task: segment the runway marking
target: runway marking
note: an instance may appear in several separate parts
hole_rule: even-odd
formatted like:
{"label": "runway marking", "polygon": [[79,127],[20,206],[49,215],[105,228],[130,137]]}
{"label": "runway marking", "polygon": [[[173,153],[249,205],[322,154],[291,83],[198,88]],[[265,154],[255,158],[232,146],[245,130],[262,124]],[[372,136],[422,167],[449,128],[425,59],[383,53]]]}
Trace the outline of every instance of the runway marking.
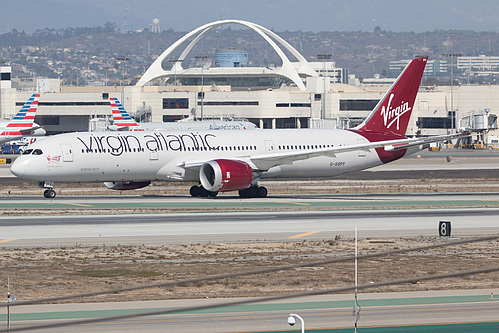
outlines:
{"label": "runway marking", "polygon": [[64,203],[62,204],[69,205],[79,206],[88,207],[94,207],[94,205],[76,204],[78,203]]}
{"label": "runway marking", "polygon": [[288,237],[288,239],[294,239],[308,236],[314,234],[318,233],[321,231],[317,231],[313,232],[308,232],[292,236]]}
{"label": "runway marking", "polygon": [[4,243],[17,240],[19,239],[3,239],[5,240],[0,240],[0,243]]}
{"label": "runway marking", "polygon": [[289,202],[277,202],[275,203],[285,204],[300,205],[309,206],[312,205],[307,203],[303,203],[295,202],[297,203]]}

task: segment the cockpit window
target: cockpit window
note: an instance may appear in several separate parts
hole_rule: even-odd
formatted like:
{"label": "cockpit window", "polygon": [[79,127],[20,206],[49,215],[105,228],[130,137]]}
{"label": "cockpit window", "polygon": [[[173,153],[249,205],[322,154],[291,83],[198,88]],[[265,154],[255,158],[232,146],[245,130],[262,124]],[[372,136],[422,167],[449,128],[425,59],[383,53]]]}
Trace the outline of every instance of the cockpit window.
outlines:
{"label": "cockpit window", "polygon": [[35,155],[42,155],[43,153],[41,149],[35,149],[32,154]]}
{"label": "cockpit window", "polygon": [[26,149],[28,150],[24,151],[22,155],[28,155],[32,153],[33,149]]}

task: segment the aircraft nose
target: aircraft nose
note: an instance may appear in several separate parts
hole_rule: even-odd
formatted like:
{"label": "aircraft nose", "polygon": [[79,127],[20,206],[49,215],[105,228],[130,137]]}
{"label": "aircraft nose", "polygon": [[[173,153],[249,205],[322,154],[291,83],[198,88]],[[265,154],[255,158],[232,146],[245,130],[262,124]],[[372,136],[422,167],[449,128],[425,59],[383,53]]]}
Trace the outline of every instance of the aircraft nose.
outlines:
{"label": "aircraft nose", "polygon": [[20,161],[19,162],[17,158],[12,165],[10,169],[11,173],[15,175],[17,177],[22,178],[25,174],[25,164]]}

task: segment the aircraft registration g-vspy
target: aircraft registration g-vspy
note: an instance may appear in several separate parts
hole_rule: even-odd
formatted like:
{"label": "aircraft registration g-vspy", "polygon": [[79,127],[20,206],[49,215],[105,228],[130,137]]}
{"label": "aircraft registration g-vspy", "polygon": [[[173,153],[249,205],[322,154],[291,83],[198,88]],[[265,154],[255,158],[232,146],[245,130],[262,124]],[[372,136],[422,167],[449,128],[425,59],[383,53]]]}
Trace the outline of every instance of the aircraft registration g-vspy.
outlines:
{"label": "aircraft registration g-vspy", "polygon": [[4,121],[0,122],[0,143],[3,143],[20,139],[26,136],[34,136],[45,135],[46,131],[34,122],[35,114],[37,110],[40,94],[33,94],[11,121]]}
{"label": "aircraft registration g-vspy", "polygon": [[289,129],[237,131],[182,131],[92,132],[60,134],[35,143],[11,165],[11,172],[20,178],[38,181],[45,189],[44,197],[55,198],[54,182],[104,182],[108,188],[116,190],[128,190],[146,187],[152,180],[191,181],[199,182],[202,186],[192,186],[189,193],[193,196],[216,196],[219,192],[234,191],[238,190],[241,197],[267,197],[267,188],[258,185],[258,180],[272,178],[301,177],[305,178],[330,177],[365,169],[393,161],[428,147],[429,143],[454,138],[460,135],[449,135],[427,138],[408,138],[404,137],[427,60],[425,56],[411,61],[365,121],[354,129],[343,130],[321,129]]}
{"label": "aircraft registration g-vspy", "polygon": [[110,102],[112,110],[114,124],[108,129],[122,131],[139,131],[162,130],[184,130],[188,131],[211,130],[235,130],[256,129],[256,125],[248,121],[203,120],[190,121],[186,120],[172,122],[161,122],[137,123],[127,112],[117,98],[110,98]]}

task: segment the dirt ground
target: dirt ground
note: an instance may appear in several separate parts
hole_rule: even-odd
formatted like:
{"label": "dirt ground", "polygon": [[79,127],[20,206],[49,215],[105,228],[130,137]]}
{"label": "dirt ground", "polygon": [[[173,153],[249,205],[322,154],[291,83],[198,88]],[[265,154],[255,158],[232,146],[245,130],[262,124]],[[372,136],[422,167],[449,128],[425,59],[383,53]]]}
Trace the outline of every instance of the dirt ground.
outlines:
{"label": "dirt ground", "polygon": [[[339,234],[335,239],[320,241],[307,241],[275,243],[201,244],[142,246],[82,247],[77,244],[72,248],[0,249],[1,262],[0,279],[2,288],[6,291],[9,276],[11,290],[18,300],[26,300],[122,288],[139,285],[161,283],[222,274],[260,270],[266,268],[318,261],[354,255],[354,242],[350,239],[342,239]],[[152,289],[73,300],[68,302],[129,301],[137,300],[262,296],[267,296],[352,286],[354,281],[354,260],[348,262],[293,269],[271,273]],[[391,280],[477,269],[496,265],[499,260],[499,240],[421,252],[415,252],[359,261],[359,284],[376,283]],[[415,281],[401,285],[379,288],[369,292],[380,292],[499,288],[499,272],[432,281]],[[445,239],[416,237],[412,239],[366,239],[359,242],[359,254],[375,253],[423,246],[450,241]]]}

